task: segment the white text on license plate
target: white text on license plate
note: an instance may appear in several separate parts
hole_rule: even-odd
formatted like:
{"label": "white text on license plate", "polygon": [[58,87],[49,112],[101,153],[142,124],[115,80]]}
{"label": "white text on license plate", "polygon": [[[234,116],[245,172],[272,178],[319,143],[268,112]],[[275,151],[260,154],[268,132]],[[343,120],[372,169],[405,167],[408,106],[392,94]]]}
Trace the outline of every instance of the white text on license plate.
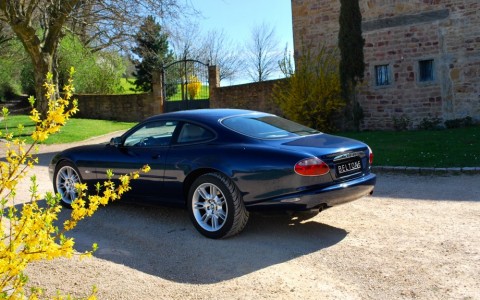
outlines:
{"label": "white text on license plate", "polygon": [[339,175],[340,175],[361,169],[361,163],[358,159],[357,161],[354,161],[337,165],[337,171]]}

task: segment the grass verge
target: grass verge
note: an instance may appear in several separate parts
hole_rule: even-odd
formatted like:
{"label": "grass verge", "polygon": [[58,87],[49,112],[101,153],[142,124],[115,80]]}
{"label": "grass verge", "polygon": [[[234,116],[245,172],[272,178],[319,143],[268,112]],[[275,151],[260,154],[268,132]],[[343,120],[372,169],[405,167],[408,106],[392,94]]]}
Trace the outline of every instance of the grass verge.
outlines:
{"label": "grass verge", "polygon": [[[125,130],[136,124],[131,122],[121,122],[102,120],[79,119],[75,118],[69,120],[65,126],[61,129],[60,133],[50,136],[43,144],[54,144],[69,143],[77,141],[85,140],[89,138],[102,135],[121,130]],[[35,128],[35,124],[30,119],[28,115],[13,115],[0,122],[0,128],[4,133],[6,128],[8,132],[12,132],[14,136],[26,139],[27,144],[32,142],[31,135]],[[19,123],[24,126],[24,130],[19,132],[18,128]]]}
{"label": "grass verge", "polygon": [[480,167],[480,126],[474,126],[474,127],[451,129],[428,131],[413,131],[395,132],[379,131],[338,133],[340,135],[356,139],[367,143],[373,150],[375,157],[374,164],[381,166],[404,166],[427,167]]}

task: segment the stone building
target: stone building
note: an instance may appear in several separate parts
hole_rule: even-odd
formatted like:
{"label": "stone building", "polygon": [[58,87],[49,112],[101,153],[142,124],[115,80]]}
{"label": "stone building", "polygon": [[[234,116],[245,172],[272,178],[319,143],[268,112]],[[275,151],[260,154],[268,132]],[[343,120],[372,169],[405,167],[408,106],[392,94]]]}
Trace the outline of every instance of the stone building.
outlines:
{"label": "stone building", "polygon": [[[370,129],[391,129],[394,125],[394,120],[408,120],[411,128],[415,127],[424,119],[440,118],[444,121],[468,116],[480,121],[480,0],[359,0],[363,20],[362,30],[365,41],[364,55],[366,64],[364,85],[359,96],[359,101],[364,110],[365,116],[363,127]],[[293,28],[295,55],[301,55],[302,50],[306,47],[314,48],[320,45],[337,46],[339,25],[340,0],[292,0]]]}

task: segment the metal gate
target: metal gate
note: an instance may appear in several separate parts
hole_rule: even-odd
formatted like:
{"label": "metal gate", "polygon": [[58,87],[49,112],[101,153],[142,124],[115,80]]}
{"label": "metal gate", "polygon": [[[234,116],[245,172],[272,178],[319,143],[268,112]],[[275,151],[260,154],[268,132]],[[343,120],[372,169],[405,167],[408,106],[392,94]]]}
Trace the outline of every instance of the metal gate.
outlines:
{"label": "metal gate", "polygon": [[166,66],[162,70],[163,92],[163,97],[165,105],[164,111],[167,112],[192,109],[207,108],[210,106],[209,97],[208,65],[196,60],[186,59],[174,62]]}

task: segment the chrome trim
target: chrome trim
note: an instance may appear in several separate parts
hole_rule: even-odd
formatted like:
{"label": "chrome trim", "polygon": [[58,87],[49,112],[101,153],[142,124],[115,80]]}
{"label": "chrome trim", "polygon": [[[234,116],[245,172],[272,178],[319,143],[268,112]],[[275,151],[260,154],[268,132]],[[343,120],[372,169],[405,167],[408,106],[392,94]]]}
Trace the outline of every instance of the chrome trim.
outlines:
{"label": "chrome trim", "polygon": [[333,161],[335,162],[337,161],[346,159],[356,157],[361,157],[365,155],[366,154],[362,151],[358,151],[354,152],[346,153],[334,157]]}

